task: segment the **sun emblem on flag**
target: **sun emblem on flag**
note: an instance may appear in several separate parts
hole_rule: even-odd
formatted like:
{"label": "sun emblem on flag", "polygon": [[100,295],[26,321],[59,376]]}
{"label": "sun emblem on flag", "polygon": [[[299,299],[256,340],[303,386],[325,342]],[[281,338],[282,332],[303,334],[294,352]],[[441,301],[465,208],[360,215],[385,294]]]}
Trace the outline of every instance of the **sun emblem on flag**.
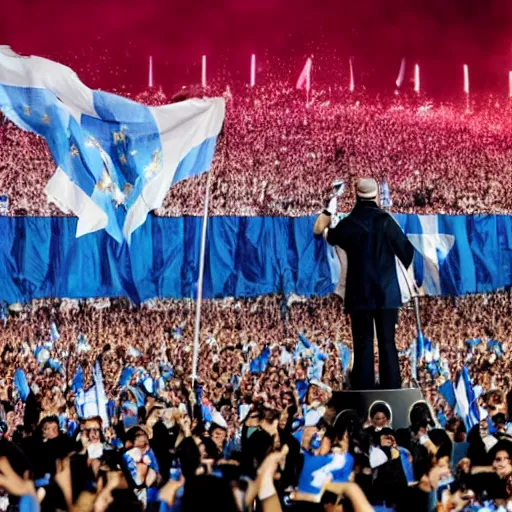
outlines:
{"label": "sun emblem on flag", "polygon": [[24,112],[26,116],[30,116],[31,114],[31,107],[29,106],[25,106],[24,111]]}
{"label": "sun emblem on flag", "polygon": [[77,157],[81,154],[80,153],[76,145],[73,144],[71,147],[70,152],[71,156],[76,157]]}
{"label": "sun emblem on flag", "polygon": [[126,142],[126,136],[127,126],[125,125],[121,125],[119,131],[112,131],[113,135],[114,143],[117,144],[122,142]]}
{"label": "sun emblem on flag", "polygon": [[89,136],[85,143],[86,146],[89,147],[94,147],[99,148],[100,146],[98,142],[93,136]]}
{"label": "sun emblem on flag", "polygon": [[47,114],[45,114],[42,119],[42,121],[46,124],[50,124],[50,116]]}
{"label": "sun emblem on flag", "polygon": [[162,158],[160,150],[155,150],[153,153],[151,162],[144,168],[145,177],[149,180],[150,179],[161,171],[162,163]]}
{"label": "sun emblem on flag", "polygon": [[107,171],[104,171],[102,175],[101,179],[96,185],[99,190],[103,192],[110,190],[110,189],[112,185],[112,181],[110,176]]}

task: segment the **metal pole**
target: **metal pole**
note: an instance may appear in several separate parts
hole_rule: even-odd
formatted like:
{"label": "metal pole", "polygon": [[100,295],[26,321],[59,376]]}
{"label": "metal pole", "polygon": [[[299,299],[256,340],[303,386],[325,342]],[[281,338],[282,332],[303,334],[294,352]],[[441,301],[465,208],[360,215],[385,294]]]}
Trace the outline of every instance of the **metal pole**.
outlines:
{"label": "metal pole", "polygon": [[196,312],[195,317],[194,340],[192,370],[192,383],[194,384],[197,379],[197,374],[198,360],[200,345],[200,328],[201,308],[203,289],[204,270],[206,241],[208,217],[209,200],[210,192],[211,178],[213,171],[210,170],[208,173],[204,206],[200,255],[199,268],[199,274],[197,286]]}
{"label": "metal pole", "polygon": [[421,321],[419,303],[419,298],[417,294],[416,293],[413,297],[414,305],[415,316],[416,322],[417,334],[419,337],[419,335],[422,331]]}

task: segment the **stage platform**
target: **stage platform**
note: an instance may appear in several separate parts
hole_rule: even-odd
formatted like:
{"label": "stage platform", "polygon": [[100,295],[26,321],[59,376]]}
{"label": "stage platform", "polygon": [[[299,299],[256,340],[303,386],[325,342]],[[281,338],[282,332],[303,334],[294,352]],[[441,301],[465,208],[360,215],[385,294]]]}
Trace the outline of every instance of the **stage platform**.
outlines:
{"label": "stage platform", "polygon": [[392,427],[395,429],[408,427],[410,424],[409,415],[410,411],[415,404],[419,402],[425,402],[422,394],[419,389],[407,388],[409,389],[391,390],[349,391],[344,391],[334,392],[331,400],[329,406],[335,409],[338,414],[344,410],[351,409],[356,411],[360,417],[367,418],[369,411],[373,404],[380,402],[384,402],[388,404],[392,412]]}

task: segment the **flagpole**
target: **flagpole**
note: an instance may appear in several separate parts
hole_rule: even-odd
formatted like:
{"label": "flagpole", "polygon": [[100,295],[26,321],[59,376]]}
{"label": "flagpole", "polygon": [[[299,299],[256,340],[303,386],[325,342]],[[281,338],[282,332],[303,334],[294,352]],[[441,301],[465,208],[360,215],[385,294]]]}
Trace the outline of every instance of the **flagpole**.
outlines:
{"label": "flagpole", "polygon": [[207,64],[206,55],[203,55],[202,58],[202,62],[201,79],[201,83],[203,88],[206,88],[207,84],[207,67],[206,69]]}
{"label": "flagpole", "polygon": [[256,55],[252,53],[251,59],[251,63],[250,82],[250,87],[254,87],[256,83]]}
{"label": "flagpole", "polygon": [[206,192],[205,196],[202,229],[200,254],[199,269],[199,273],[197,285],[197,293],[196,306],[193,350],[192,373],[192,382],[193,386],[197,378],[198,361],[200,346],[200,330],[201,308],[203,290],[204,270],[208,215],[211,182],[213,170],[210,170],[207,174]]}
{"label": "flagpole", "polygon": [[466,112],[468,113],[470,109],[469,95],[470,91],[469,80],[469,69],[467,64],[464,64],[463,68],[464,74],[464,92],[466,96]]}

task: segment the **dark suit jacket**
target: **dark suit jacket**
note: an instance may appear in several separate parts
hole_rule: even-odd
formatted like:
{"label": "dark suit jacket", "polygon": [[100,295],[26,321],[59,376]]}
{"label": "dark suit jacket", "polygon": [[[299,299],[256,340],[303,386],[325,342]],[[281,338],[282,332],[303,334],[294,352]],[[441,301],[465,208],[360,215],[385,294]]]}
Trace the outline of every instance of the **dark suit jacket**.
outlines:
{"label": "dark suit jacket", "polygon": [[338,246],[347,253],[348,267],[346,288],[345,305],[347,312],[359,310],[392,309],[400,307],[402,303],[397,274],[395,256],[401,261],[406,268],[413,262],[414,248],[394,219],[372,201],[358,201],[351,213],[334,228],[328,230],[327,240],[329,244]]}

